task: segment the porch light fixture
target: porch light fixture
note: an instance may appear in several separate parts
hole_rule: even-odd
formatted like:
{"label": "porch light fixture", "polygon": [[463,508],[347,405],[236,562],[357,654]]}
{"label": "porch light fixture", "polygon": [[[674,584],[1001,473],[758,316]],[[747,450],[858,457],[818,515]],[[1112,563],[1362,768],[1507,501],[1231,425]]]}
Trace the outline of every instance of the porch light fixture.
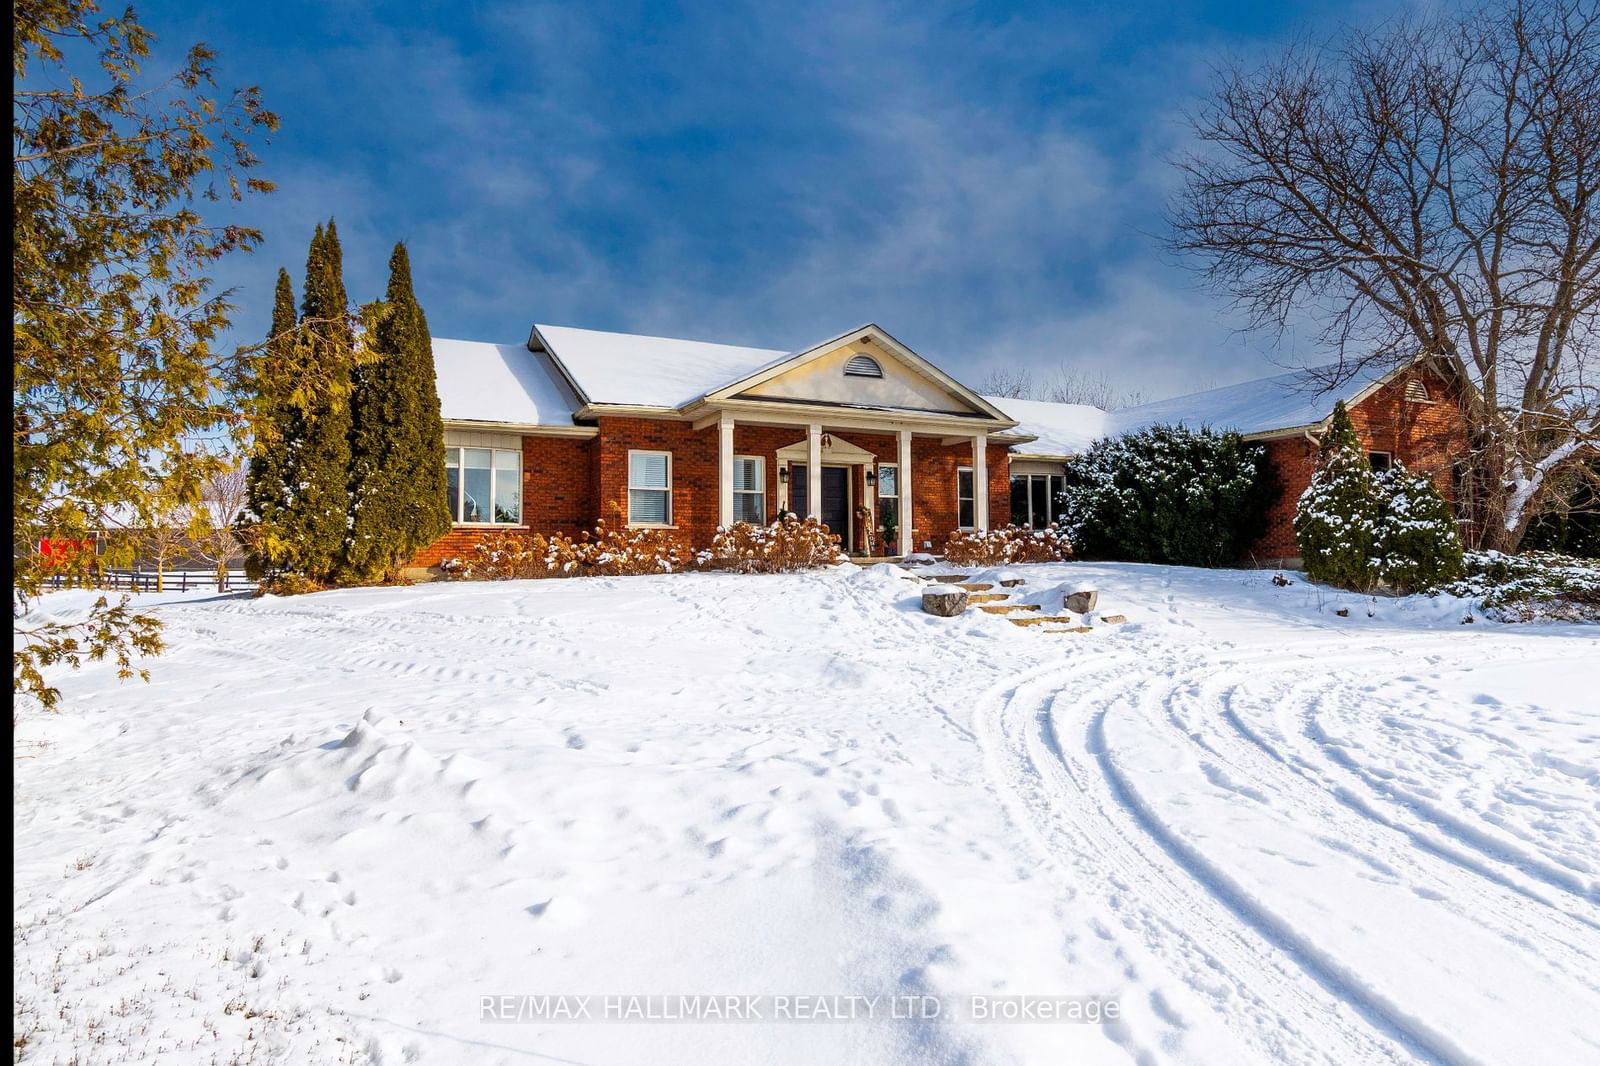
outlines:
{"label": "porch light fixture", "polygon": [[877,482],[877,475],[873,470],[869,469],[865,475],[866,484],[870,487],[875,486]]}
{"label": "porch light fixture", "polygon": [[787,484],[789,480],[789,472],[787,466],[780,466],[777,473],[778,479],[781,484]]}

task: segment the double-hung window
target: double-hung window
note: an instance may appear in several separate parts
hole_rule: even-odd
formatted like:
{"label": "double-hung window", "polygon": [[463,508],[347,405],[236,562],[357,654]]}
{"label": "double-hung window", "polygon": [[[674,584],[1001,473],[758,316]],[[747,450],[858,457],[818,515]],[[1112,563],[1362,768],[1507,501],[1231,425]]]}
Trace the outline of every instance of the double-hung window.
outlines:
{"label": "double-hung window", "polygon": [[963,529],[972,529],[975,525],[974,470],[968,467],[958,468],[957,477],[958,526]]}
{"label": "double-hung window", "polygon": [[628,520],[631,525],[662,526],[670,525],[672,519],[671,496],[671,452],[628,451]]}
{"label": "double-hung window", "polygon": [[766,522],[764,460],[760,457],[736,456],[733,461],[733,489],[734,521],[760,525]]}
{"label": "double-hung window", "polygon": [[877,469],[878,509],[882,528],[898,528],[898,511],[899,497],[897,464],[880,464]]}
{"label": "double-hung window", "polygon": [[445,453],[448,499],[453,521],[458,524],[518,525],[522,523],[521,500],[522,495],[521,456],[520,450],[453,446],[446,446]]}

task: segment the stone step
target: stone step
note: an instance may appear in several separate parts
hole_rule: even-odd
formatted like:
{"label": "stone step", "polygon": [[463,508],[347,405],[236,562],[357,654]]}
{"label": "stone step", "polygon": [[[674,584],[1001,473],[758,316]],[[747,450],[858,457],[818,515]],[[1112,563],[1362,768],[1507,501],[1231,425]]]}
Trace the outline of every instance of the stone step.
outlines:
{"label": "stone step", "polygon": [[1093,627],[1085,626],[1060,626],[1058,627],[1042,627],[1039,631],[1045,633],[1061,633],[1080,634],[1093,632]]}
{"label": "stone step", "polygon": [[961,583],[960,587],[964,588],[970,592],[987,592],[993,589],[994,585],[987,583]]}
{"label": "stone step", "polygon": [[1002,578],[999,582],[1003,587],[1012,588],[1019,586],[1025,583],[1024,579],[1020,578]]}
{"label": "stone step", "polygon": [[[1004,593],[974,593],[969,596],[969,604],[995,603],[1002,602],[1008,599],[1008,594]],[[962,586],[964,589],[968,586]]]}
{"label": "stone step", "polygon": [[1010,618],[1012,624],[1020,626],[1044,626],[1053,624],[1068,625],[1073,624],[1074,620],[1068,617],[1040,615],[1026,618]]}
{"label": "stone step", "polygon": [[978,607],[982,611],[993,614],[1007,614],[1021,612],[1036,612],[1042,610],[1039,604],[1003,604],[1001,605],[987,605]]}
{"label": "stone step", "polygon": [[946,583],[959,583],[968,581],[971,575],[963,574],[942,574],[938,575],[930,575],[931,580]]}

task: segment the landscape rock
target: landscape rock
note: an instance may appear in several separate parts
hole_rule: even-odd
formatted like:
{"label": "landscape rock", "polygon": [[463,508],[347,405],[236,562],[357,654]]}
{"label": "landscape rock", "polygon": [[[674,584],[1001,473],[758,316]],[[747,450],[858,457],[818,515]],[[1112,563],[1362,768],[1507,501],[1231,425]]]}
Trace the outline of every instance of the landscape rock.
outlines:
{"label": "landscape rock", "polygon": [[924,590],[922,598],[922,608],[924,612],[943,617],[951,617],[961,613],[968,607],[969,593],[965,590],[950,584]]}
{"label": "landscape rock", "polygon": [[1067,595],[1064,600],[1064,609],[1072,613],[1082,614],[1093,610],[1097,604],[1098,590],[1081,590]]}
{"label": "landscape rock", "polygon": [[1097,620],[1103,624],[1120,624],[1126,622],[1126,617],[1121,614],[1112,614],[1110,615],[1103,615]]}

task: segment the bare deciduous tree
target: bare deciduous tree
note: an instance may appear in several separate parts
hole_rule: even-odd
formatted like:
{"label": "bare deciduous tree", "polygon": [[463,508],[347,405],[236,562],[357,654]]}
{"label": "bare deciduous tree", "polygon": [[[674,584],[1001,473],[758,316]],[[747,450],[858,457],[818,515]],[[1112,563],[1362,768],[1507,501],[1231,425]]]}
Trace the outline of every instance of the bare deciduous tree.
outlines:
{"label": "bare deciduous tree", "polygon": [[218,591],[226,590],[229,562],[243,553],[235,527],[248,502],[248,479],[245,464],[237,463],[210,475],[202,489],[202,498],[190,527],[194,530],[191,548],[194,554],[215,566]]}
{"label": "bare deciduous tree", "polygon": [[1058,403],[1091,405],[1108,410],[1134,406],[1146,401],[1141,390],[1125,390],[1116,388],[1103,373],[1093,373],[1063,364],[1037,384],[1028,368],[991,370],[981,383],[978,391],[985,395],[1004,398],[1041,400]]}
{"label": "bare deciduous tree", "polygon": [[1484,545],[1514,551],[1534,513],[1600,441],[1594,355],[1600,300],[1600,11],[1582,0],[1551,0],[1395,21],[1324,48],[1295,47],[1258,69],[1227,68],[1218,73],[1215,97],[1192,121],[1203,147],[1179,161],[1186,183],[1172,211],[1173,247],[1200,258],[1206,278],[1247,313],[1252,327],[1277,331],[1311,317],[1338,358],[1334,381],[1374,366],[1396,366],[1420,356],[1460,383],[1471,442],[1472,483],[1478,486],[1476,535]]}
{"label": "bare deciduous tree", "polygon": [[1025,368],[1015,370],[1004,368],[990,370],[977,389],[982,395],[1016,399],[1025,399],[1034,398],[1034,388],[1031,372]]}

